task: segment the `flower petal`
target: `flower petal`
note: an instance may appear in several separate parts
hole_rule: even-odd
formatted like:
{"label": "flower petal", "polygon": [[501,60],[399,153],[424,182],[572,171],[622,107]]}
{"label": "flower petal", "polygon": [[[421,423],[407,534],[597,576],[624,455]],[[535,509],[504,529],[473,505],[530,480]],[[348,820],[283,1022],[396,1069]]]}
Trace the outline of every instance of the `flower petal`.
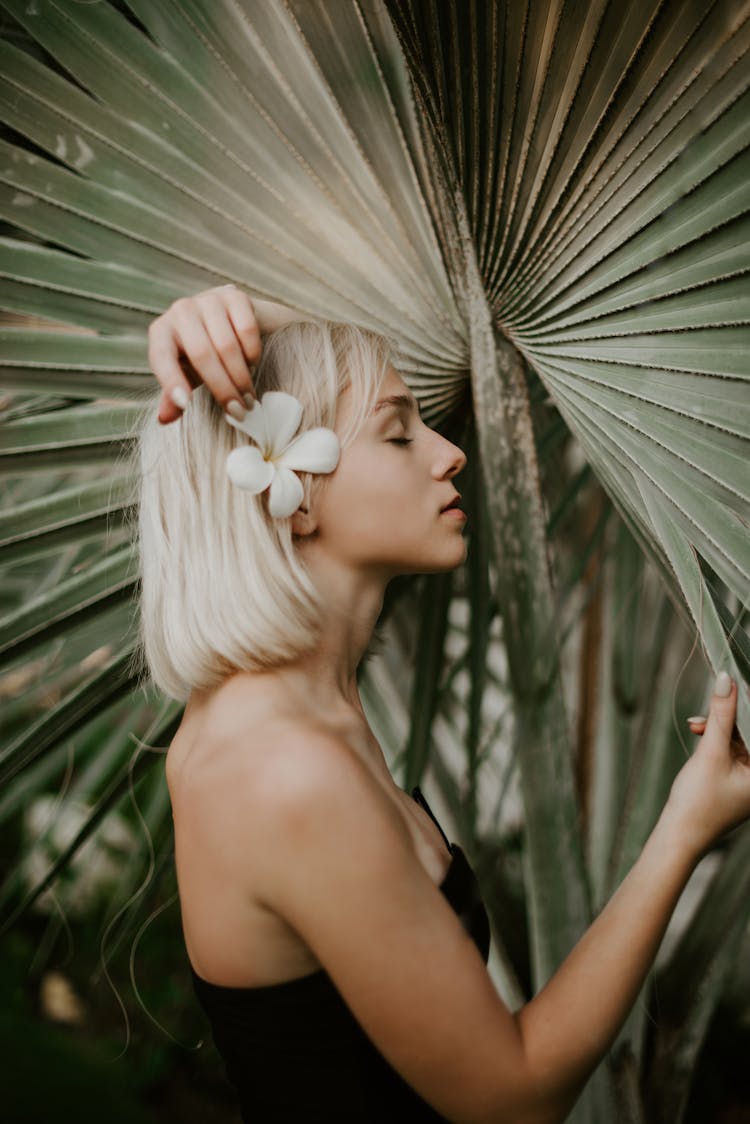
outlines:
{"label": "flower petal", "polygon": [[254,439],[266,455],[270,453],[271,447],[267,430],[265,413],[262,405],[256,401],[243,420],[239,421],[233,418],[228,413],[224,414],[225,420],[231,425]]}
{"label": "flower petal", "polygon": [[257,446],[246,445],[232,450],[226,458],[226,469],[232,483],[254,494],[261,492],[269,486],[277,473],[274,464],[265,460]]}
{"label": "flower petal", "polygon": [[303,433],[289,445],[275,461],[277,467],[284,467],[299,471],[305,471],[317,473],[330,473],[336,468],[340,457],[340,440],[333,430],[323,427],[316,427]]}
{"label": "flower petal", "polygon": [[271,485],[269,499],[269,511],[272,516],[282,518],[292,515],[301,504],[304,494],[304,489],[301,482],[294,472],[287,468],[280,467],[276,469]]}
{"label": "flower petal", "polygon": [[275,459],[280,455],[289,443],[299,427],[303,411],[301,402],[293,395],[279,391],[267,391],[262,398],[263,417],[271,450],[271,456]]}

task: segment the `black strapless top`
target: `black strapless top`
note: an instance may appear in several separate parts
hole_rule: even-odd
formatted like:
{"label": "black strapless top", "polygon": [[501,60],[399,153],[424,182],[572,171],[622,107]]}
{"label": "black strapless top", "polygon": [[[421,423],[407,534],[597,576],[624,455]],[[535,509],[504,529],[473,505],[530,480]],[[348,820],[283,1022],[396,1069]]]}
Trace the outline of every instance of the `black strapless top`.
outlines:
{"label": "black strapless top", "polygon": [[[423,1100],[379,1052],[350,1011],[325,969],[274,984],[248,987],[226,987],[203,980],[190,968],[194,991],[210,1022],[212,1037],[239,1098],[242,1118],[247,1124],[446,1124],[447,1120]],[[486,964],[490,946],[489,922],[474,873],[459,844],[449,842],[418,786],[411,793],[436,823],[453,858],[439,887],[474,940]]]}

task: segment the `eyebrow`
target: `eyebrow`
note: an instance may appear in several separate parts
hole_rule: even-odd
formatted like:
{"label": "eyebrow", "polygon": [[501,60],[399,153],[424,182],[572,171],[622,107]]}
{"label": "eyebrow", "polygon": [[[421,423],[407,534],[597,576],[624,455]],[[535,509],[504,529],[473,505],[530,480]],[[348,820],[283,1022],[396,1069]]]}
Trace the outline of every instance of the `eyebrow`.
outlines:
{"label": "eyebrow", "polygon": [[400,408],[406,408],[410,410],[414,410],[419,414],[419,406],[417,401],[413,396],[404,394],[395,394],[379,399],[371,413],[374,414],[389,406]]}

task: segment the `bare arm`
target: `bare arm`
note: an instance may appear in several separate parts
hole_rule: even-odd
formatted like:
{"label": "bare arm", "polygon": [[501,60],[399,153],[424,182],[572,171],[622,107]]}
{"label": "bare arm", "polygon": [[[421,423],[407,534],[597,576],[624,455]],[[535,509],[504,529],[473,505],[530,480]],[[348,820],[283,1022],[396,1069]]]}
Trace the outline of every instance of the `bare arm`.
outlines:
{"label": "bare arm", "polygon": [[672,912],[697,861],[717,838],[750,815],[750,759],[744,746],[731,736],[737,689],[733,683],[728,697],[713,696],[705,735],[674,781],[666,807],[637,860],[617,891],[545,987],[522,1009],[512,1014],[498,995],[477,950],[452,909],[416,859],[404,822],[352,751],[329,734],[315,734],[305,725],[276,738],[275,752],[249,777],[232,785],[239,801],[234,815],[244,834],[241,853],[255,856],[253,898],[289,923],[313,952],[376,1047],[424,1099],[455,1124],[561,1124],[624,1021],[651,966]]}
{"label": "bare arm", "polygon": [[591,1075],[611,1045],[635,1001],[651,967],[676,904],[700,856],[687,839],[681,821],[667,805],[647,841],[639,857],[608,903],[540,992],[515,1014],[531,1079],[538,1091],[540,1104],[548,1106],[541,1119],[548,1121],[564,1121]]}
{"label": "bare arm", "polygon": [[522,1042],[528,1076],[536,1088],[540,1104],[547,1107],[539,1119],[547,1124],[564,1120],[594,1069],[611,1045],[635,1001],[654,960],[671,915],[695,866],[715,840],[750,816],[750,757],[734,723],[738,686],[727,677],[718,676],[707,720],[691,721],[693,732],[705,731],[698,746],[674,780],[668,801],[636,862],[606,906],[541,991],[515,1015]]}

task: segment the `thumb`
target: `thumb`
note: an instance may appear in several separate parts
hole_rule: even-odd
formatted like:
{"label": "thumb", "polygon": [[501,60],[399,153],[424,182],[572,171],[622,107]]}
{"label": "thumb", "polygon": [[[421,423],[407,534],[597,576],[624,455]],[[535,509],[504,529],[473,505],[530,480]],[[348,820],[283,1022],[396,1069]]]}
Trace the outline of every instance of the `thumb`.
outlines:
{"label": "thumb", "polygon": [[731,739],[735,716],[736,702],[736,686],[734,682],[726,671],[721,671],[716,678],[709,706],[709,712],[704,734],[707,742],[725,747]]}

